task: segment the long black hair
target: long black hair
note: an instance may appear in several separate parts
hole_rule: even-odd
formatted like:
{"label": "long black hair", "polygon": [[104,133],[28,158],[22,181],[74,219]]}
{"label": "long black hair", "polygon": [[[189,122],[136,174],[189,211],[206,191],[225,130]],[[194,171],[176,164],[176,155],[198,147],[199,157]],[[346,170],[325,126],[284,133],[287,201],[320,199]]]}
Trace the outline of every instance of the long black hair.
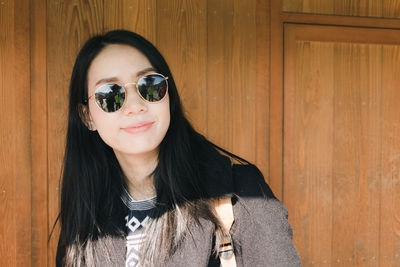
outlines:
{"label": "long black hair", "polygon": [[149,265],[173,252],[186,232],[190,223],[199,223],[199,218],[205,218],[220,226],[218,220],[214,214],[210,195],[205,188],[208,181],[215,179],[225,171],[223,166],[227,166],[226,157],[218,152],[221,151],[236,159],[243,160],[216,146],[194,130],[185,116],[174,80],[166,61],[157,49],[148,41],[139,35],[129,31],[117,30],[93,37],[86,42],[78,54],[72,73],[69,91],[69,109],[67,137],[62,180],[60,219],[61,229],[57,257],[67,266],[91,265],[91,261],[89,252],[91,244],[104,237],[111,236],[124,237],[125,233],[124,219],[126,211],[120,197],[125,186],[124,175],[112,149],[104,143],[97,132],[89,130],[82,119],[82,105],[87,105],[88,92],[87,87],[87,74],[92,61],[108,44],[119,44],[132,46],[145,55],[156,70],[168,78],[171,120],[167,133],[159,147],[158,164],[153,173],[157,198],[157,204],[147,228],[147,237],[142,246],[141,261]]}

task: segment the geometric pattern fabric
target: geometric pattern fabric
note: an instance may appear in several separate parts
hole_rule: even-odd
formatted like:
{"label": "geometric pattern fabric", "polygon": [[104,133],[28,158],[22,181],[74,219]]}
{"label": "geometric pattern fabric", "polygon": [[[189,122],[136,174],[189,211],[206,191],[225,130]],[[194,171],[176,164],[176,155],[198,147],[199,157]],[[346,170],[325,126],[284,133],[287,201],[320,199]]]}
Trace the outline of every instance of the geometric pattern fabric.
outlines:
{"label": "geometric pattern fabric", "polygon": [[139,267],[139,253],[141,245],[145,237],[145,233],[144,229],[149,219],[148,215],[155,206],[156,197],[144,200],[139,201],[135,201],[129,194],[125,189],[121,198],[129,210],[129,214],[125,218],[127,230],[126,255],[126,267]]}

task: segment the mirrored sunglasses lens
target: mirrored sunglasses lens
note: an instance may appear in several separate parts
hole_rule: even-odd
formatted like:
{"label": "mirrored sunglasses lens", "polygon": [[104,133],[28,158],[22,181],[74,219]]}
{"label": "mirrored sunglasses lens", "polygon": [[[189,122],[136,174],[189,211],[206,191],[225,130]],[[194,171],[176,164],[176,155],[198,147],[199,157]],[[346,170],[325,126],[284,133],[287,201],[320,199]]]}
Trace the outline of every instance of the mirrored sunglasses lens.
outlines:
{"label": "mirrored sunglasses lens", "polygon": [[119,85],[115,84],[107,84],[100,87],[96,90],[95,95],[96,102],[100,108],[101,108],[106,112],[114,112],[120,109],[122,106],[125,100],[125,92],[124,88]]}
{"label": "mirrored sunglasses lens", "polygon": [[159,101],[164,98],[167,92],[167,80],[162,76],[160,75],[155,74],[151,75],[148,75],[143,77],[139,79],[138,84],[139,93],[140,93],[143,98],[150,102],[155,102]]}

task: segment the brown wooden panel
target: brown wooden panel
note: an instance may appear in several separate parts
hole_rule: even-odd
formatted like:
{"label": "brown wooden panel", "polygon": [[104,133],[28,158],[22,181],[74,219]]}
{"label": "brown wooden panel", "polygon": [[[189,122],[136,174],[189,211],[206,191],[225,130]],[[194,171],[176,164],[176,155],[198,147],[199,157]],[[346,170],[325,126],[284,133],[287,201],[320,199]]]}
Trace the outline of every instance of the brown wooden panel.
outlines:
{"label": "brown wooden panel", "polygon": [[[0,92],[1,97],[0,114],[0,160],[1,164],[0,173],[0,266],[30,266],[31,254],[31,230],[30,226],[31,218],[31,211],[30,207],[31,195],[30,128],[30,92],[29,88],[30,76],[29,58],[30,54],[29,48],[30,44],[29,35],[29,1],[25,0],[3,1],[0,6]],[[24,250],[23,254],[19,253]]]}
{"label": "brown wooden panel", "polygon": [[340,0],[283,0],[283,11],[288,12],[310,13],[315,14],[345,15],[350,16],[361,16],[389,18],[400,18],[400,2],[389,0],[355,0],[357,1]]}
{"label": "brown wooden panel", "polygon": [[207,10],[207,69],[207,95],[207,108],[206,112],[207,116],[207,135],[213,142],[226,149],[230,150],[234,147],[233,140],[233,119],[232,114],[233,108],[233,100],[234,96],[232,90],[232,86],[235,82],[231,72],[232,68],[233,38],[234,40],[233,29],[233,22],[234,18],[233,11],[233,2],[228,0],[226,1],[208,1]]}
{"label": "brown wooden panel", "polygon": [[[385,32],[399,36],[399,32],[369,29],[362,32],[368,36],[361,44],[359,29],[335,27],[334,31],[336,35],[332,35],[332,27],[300,26],[289,25],[285,28],[284,131],[284,199],[291,215],[289,218],[294,229],[294,239],[304,265],[377,266],[396,266],[400,263],[399,252],[399,221],[398,217],[399,185],[398,159],[400,136],[396,131],[400,122],[400,104],[398,96],[399,79],[397,75],[400,69],[399,57],[400,37],[397,38],[397,45],[388,45],[382,37]],[[321,42],[314,38],[317,34],[321,35]],[[343,42],[344,36],[348,36],[347,42]],[[349,34],[349,30],[354,31],[353,35]],[[376,44],[381,40],[383,44]],[[393,38],[390,43],[396,42]]]}
{"label": "brown wooden panel", "polygon": [[[330,262],[332,252],[328,249],[331,245],[332,215],[329,209],[325,208],[331,204],[332,196],[332,136],[333,106],[332,102],[333,90],[333,82],[332,61],[333,49],[332,45],[322,45],[306,43],[298,43],[291,54],[286,57],[295,56],[297,73],[295,79],[289,82],[287,87],[296,82],[296,90],[285,91],[285,127],[284,140],[285,148],[284,173],[285,177],[295,177],[296,183],[285,182],[285,190],[284,199],[290,212],[291,221],[294,228],[294,240],[301,255],[303,263],[314,263],[319,264]],[[315,158],[319,159],[319,164],[315,164]],[[297,166],[290,167],[295,161]]]}
{"label": "brown wooden panel", "polygon": [[3,223],[0,224],[0,265],[5,266],[16,266],[15,250],[17,241],[16,240],[15,209],[14,197],[15,191],[14,185],[15,173],[15,166],[11,161],[16,158],[14,131],[10,126],[14,124],[15,90],[12,90],[13,86],[13,74],[14,59],[9,57],[14,54],[14,23],[13,18],[14,6],[12,1],[9,1],[0,7],[0,36],[1,40],[9,40],[0,43],[1,47],[0,52],[0,95],[2,96],[0,100],[0,117],[1,125],[7,127],[1,127],[0,132],[0,162],[2,162],[2,166],[0,169],[0,217]]}
{"label": "brown wooden panel", "polygon": [[[207,48],[208,55],[207,62],[207,109],[208,115],[207,136],[217,144],[257,164],[265,174],[267,170],[267,153],[268,145],[267,132],[268,122],[267,118],[268,108],[268,85],[267,64],[269,47],[268,46],[268,2],[247,1],[244,5],[241,1],[208,1],[208,15]],[[259,27],[255,24],[258,18]]]}
{"label": "brown wooden panel", "polygon": [[233,139],[234,145],[232,149],[234,153],[244,157],[250,161],[255,163],[256,155],[256,117],[257,119],[256,111],[258,92],[256,86],[256,21],[255,17],[256,9],[256,1],[238,1],[234,1],[233,41],[232,46],[232,62],[231,77],[233,82],[232,86],[233,100],[233,108],[232,113],[233,125]]}
{"label": "brown wooden panel", "polygon": [[16,266],[29,266],[31,261],[31,227],[28,227],[31,223],[31,142],[30,138],[31,130],[29,113],[31,109],[30,94],[30,0],[14,0],[14,51],[13,56],[14,60],[12,86],[8,91],[12,88],[14,92],[14,96],[13,100],[7,100],[13,102],[13,122],[12,131],[14,136],[15,148],[15,152],[14,157],[9,157],[12,159],[15,175],[13,178],[15,207],[16,241],[16,249],[14,257],[16,257]]}
{"label": "brown wooden panel", "polygon": [[207,14],[206,10],[207,2],[206,0],[197,1],[193,0],[178,0],[174,1],[157,1],[157,45],[169,64],[185,108],[186,113],[197,129],[204,133],[207,133],[207,97],[206,93],[207,79],[206,73],[207,49]]}
{"label": "brown wooden panel", "polygon": [[108,31],[116,29],[124,29],[132,31],[142,35],[151,42],[155,44],[157,43],[156,36],[156,19],[157,17],[156,0],[113,0],[111,1],[104,1],[104,31]]}
{"label": "brown wooden panel", "polygon": [[380,230],[380,256],[379,260],[380,266],[397,266],[400,262],[400,165],[400,142],[399,138],[400,134],[400,107],[399,103],[400,95],[400,77],[399,73],[400,69],[400,46],[384,46],[382,53],[382,91],[381,102],[383,103],[381,113],[385,120],[381,122],[382,136],[382,155],[385,155],[381,159],[381,174],[382,178],[380,186],[380,199],[375,200],[380,202],[380,214],[383,219],[381,222],[379,232]]}
{"label": "brown wooden panel", "polygon": [[383,218],[379,218],[379,201],[374,201],[380,197],[379,189],[381,181],[380,172],[380,157],[385,156],[381,154],[381,131],[379,121],[384,118],[380,115],[381,103],[381,85],[382,67],[380,63],[382,59],[381,52],[382,46],[378,45],[346,44],[335,44],[334,65],[335,82],[334,87],[334,113],[335,119],[333,125],[334,129],[333,174],[333,199],[332,203],[333,225],[332,235],[334,240],[332,249],[333,259],[339,262],[353,263],[359,265],[374,266],[379,254],[379,223]]}
{"label": "brown wooden panel", "polygon": [[269,107],[270,85],[269,87],[270,78],[269,80],[270,67],[269,63],[270,47],[270,1],[258,0],[256,2],[256,85],[256,123],[256,158],[255,162],[265,176],[266,180],[270,181],[269,172]]}
{"label": "brown wooden panel", "polygon": [[283,200],[283,128],[283,90],[282,86],[283,74],[283,25],[281,17],[282,3],[281,1],[271,1],[270,4],[271,34],[270,45],[271,49],[270,58],[270,66],[272,66],[269,74],[270,78],[269,125],[269,169],[270,185],[278,199]]}
{"label": "brown wooden panel", "polygon": [[[59,212],[59,201],[60,193],[59,186],[65,143],[68,101],[68,88],[70,76],[74,61],[79,50],[83,43],[92,35],[103,32],[103,1],[99,0],[87,1],[47,1],[47,84],[49,89],[47,92],[47,104],[48,116],[47,120],[48,132],[48,211],[49,220],[48,225],[50,230]],[[57,231],[51,240],[49,246],[48,261],[51,266],[55,262],[55,251],[58,239]]]}
{"label": "brown wooden panel", "polygon": [[47,111],[46,52],[46,0],[32,0],[31,21],[31,118],[31,147],[32,151],[31,155],[32,167],[32,259],[32,266],[48,266],[47,257],[47,244],[49,232],[48,229],[48,214],[47,169]]}

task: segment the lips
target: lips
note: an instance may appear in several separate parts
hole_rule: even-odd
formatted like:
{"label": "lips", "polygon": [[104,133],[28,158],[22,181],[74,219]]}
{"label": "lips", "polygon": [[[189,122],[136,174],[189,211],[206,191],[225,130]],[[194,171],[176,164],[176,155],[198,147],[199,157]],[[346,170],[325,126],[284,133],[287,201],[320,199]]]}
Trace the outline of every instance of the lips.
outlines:
{"label": "lips", "polygon": [[121,128],[125,131],[129,133],[138,133],[146,131],[152,126],[154,122],[139,122],[141,123],[137,123],[123,128]]}

